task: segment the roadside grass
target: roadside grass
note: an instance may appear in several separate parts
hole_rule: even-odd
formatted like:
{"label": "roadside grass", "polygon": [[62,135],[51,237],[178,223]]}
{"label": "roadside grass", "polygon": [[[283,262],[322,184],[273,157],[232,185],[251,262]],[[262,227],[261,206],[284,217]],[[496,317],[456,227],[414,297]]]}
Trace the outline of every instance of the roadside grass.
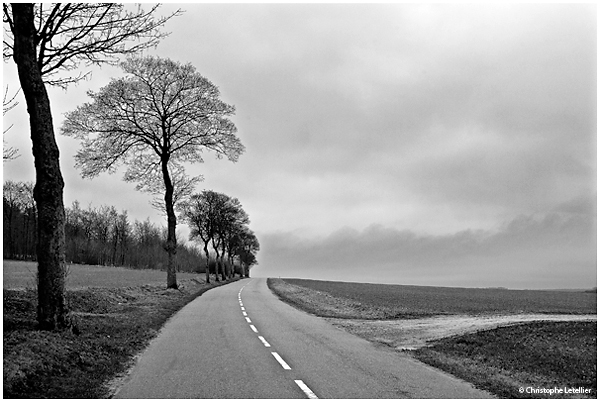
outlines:
{"label": "roadside grass", "polygon": [[[483,314],[516,314],[531,313],[554,314],[595,314],[597,310],[597,298],[595,293],[560,291],[532,290],[520,290],[415,286],[324,281],[285,278],[285,279],[270,279],[270,285],[275,293],[289,302],[316,314],[327,317],[373,319],[417,318],[439,315],[458,314],[478,315]],[[307,287],[318,298],[314,301],[306,300],[301,296]],[[337,302],[341,301],[344,306],[343,311],[326,305],[328,298]],[[285,295],[276,289],[286,287]]]}
{"label": "roadside grass", "polygon": [[351,299],[343,297],[336,297],[325,291],[316,290],[307,286],[291,284],[292,280],[284,279],[267,278],[267,286],[282,300],[300,309],[322,317],[345,318],[380,319],[388,318],[384,310],[379,310],[361,302],[356,302]]}
{"label": "roadside grass", "polygon": [[[470,382],[478,387],[489,391],[502,398],[544,398],[548,397],[569,398],[597,398],[597,322],[538,322],[499,328],[456,337],[449,337],[436,342],[431,346],[411,352],[415,357],[424,362]],[[559,389],[556,394],[533,393],[531,389]],[[588,393],[567,393],[566,389],[581,389],[586,389]]]}
{"label": "roadside grass", "polygon": [[[582,387],[592,391],[587,394],[572,394],[552,395],[552,397],[573,397],[596,398],[597,336],[597,321],[560,322],[548,321],[513,325],[457,336],[452,336],[435,341],[429,346],[408,353],[425,363],[446,371],[502,398],[543,398],[551,395],[528,393],[527,388],[569,389]],[[363,332],[350,331],[373,342],[370,329],[383,320],[397,320],[439,316],[463,315],[566,314],[596,314],[596,294],[581,292],[450,288],[332,282],[294,279],[270,279],[266,282],[270,289],[282,300],[300,309],[319,316],[358,322],[365,327]],[[524,393],[518,392],[522,386]]]}
{"label": "roadside grass", "polygon": [[3,334],[4,338],[3,355],[3,389],[5,398],[109,398],[112,392],[109,382],[130,367],[136,355],[142,351],[163,325],[174,313],[209,289],[232,281],[207,284],[198,275],[196,279],[179,279],[180,290],[166,289],[164,284],[149,284],[115,288],[103,287],[66,290],[66,300],[71,311],[70,316],[76,326],[76,331],[49,332],[35,330],[37,296],[33,289],[3,289]]}
{"label": "roadside grass", "polygon": [[[79,288],[92,286],[97,287],[117,287],[136,286],[142,284],[161,284],[166,283],[166,272],[157,270],[139,269],[130,269],[122,267],[69,264],[67,268],[66,284],[67,288]],[[3,260],[3,288],[20,288],[35,287],[37,280],[37,262],[25,261]],[[178,272],[177,277],[182,280],[196,278],[200,276],[198,273]]]}

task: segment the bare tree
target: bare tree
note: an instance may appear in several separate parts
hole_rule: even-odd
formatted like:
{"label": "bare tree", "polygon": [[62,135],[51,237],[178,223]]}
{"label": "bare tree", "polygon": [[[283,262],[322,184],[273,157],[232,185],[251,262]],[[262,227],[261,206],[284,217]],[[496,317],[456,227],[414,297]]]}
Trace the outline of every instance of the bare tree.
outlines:
{"label": "bare tree", "polygon": [[154,18],[158,5],[145,12],[140,6],[129,10],[123,4],[101,3],[44,3],[40,4],[22,3],[3,3],[3,20],[5,29],[3,53],[5,60],[13,59],[17,66],[19,79],[28,109],[36,178],[34,193],[38,214],[37,254],[38,264],[38,324],[41,329],[55,329],[67,326],[64,298],[64,253],[65,243],[64,236],[65,216],[63,200],[64,183],[59,163],[59,150],[55,139],[51,109],[45,84],[64,86],[82,79],[88,74],[79,71],[79,67],[117,62],[119,55],[130,54],[155,45],[166,35],[159,30],[172,16],[179,14],[180,10],[166,17]]}
{"label": "bare tree", "polygon": [[239,232],[241,232],[250,222],[249,216],[244,210],[239,200],[226,195],[218,215],[217,224],[217,233],[219,240],[219,245],[221,249],[220,257],[221,267],[225,279],[234,271],[225,265],[225,260],[226,253],[228,256],[228,261],[232,261],[231,251],[231,247],[233,240]]}
{"label": "bare tree", "polygon": [[[228,260],[232,262],[234,254],[242,257],[242,250],[258,251],[258,242],[255,240],[256,248],[252,248],[250,238],[255,238],[253,233],[247,226],[250,221],[248,215],[243,209],[238,199],[210,190],[205,190],[198,194],[193,194],[182,206],[184,219],[191,229],[190,240],[202,240],[208,265],[209,257],[208,246],[211,242],[217,257],[217,281],[220,270],[225,280],[233,271],[225,268],[224,260],[225,254],[228,254]],[[209,280],[209,276],[207,271],[207,283]]]}
{"label": "bare tree", "polygon": [[[203,244],[203,249],[205,253],[207,266],[206,271],[206,282],[210,284],[210,275],[209,268],[210,256],[208,248],[209,244],[217,234],[217,226],[219,206],[222,202],[224,195],[210,190],[205,190],[198,194],[193,194],[182,206],[184,219],[191,229],[190,236],[190,240],[201,240]],[[218,281],[218,272],[216,272],[217,276]]]}
{"label": "bare tree", "polygon": [[256,254],[260,249],[260,244],[253,231],[247,228],[243,228],[245,229],[240,233],[240,237],[238,246],[236,250],[237,254],[239,257],[242,264],[242,276],[249,277],[250,275],[250,268],[254,265],[258,264],[256,258]]}
{"label": "bare tree", "polygon": [[94,177],[105,171],[113,174],[120,164],[128,166],[123,180],[139,182],[137,188],[156,193],[161,181],[164,192],[164,203],[167,216],[168,229],[166,249],[169,256],[167,274],[167,288],[177,288],[174,258],[176,250],[176,221],[175,206],[179,195],[188,191],[196,178],[185,177],[183,163],[203,162],[202,153],[207,150],[215,153],[218,158],[225,156],[234,163],[245,149],[236,135],[236,128],[228,117],[234,114],[235,109],[219,99],[219,91],[217,87],[197,72],[191,64],[183,65],[170,60],[151,56],[129,59],[120,65],[128,76],[113,81],[98,92],[87,92],[94,101],[85,104],[67,114],[62,129],[63,134],[82,139],[82,148],[76,155],[77,167],[81,168],[83,177]]}

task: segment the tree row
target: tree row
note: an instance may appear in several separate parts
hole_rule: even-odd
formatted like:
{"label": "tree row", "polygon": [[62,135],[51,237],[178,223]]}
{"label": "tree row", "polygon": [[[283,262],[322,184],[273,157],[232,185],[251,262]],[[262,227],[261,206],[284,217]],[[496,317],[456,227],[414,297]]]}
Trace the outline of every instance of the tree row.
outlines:
{"label": "tree row", "polygon": [[[84,210],[76,200],[70,208],[65,208],[66,221],[65,228],[65,260],[71,263],[95,265],[111,265],[142,269],[166,270],[168,262],[165,246],[167,234],[165,228],[159,227],[147,220],[130,222],[127,211],[118,212],[114,206],[89,207]],[[259,249],[258,241],[248,226],[249,219],[238,200],[212,191],[205,191],[200,194],[192,196],[181,211],[191,230],[190,239],[198,241],[205,239],[209,240],[204,244],[204,257],[200,250],[192,245],[177,242],[176,270],[180,272],[191,272],[206,273],[208,282],[212,273],[216,279],[225,279],[234,275],[249,276],[249,269],[256,264],[256,253]],[[36,260],[36,241],[37,217],[33,193],[33,183],[5,181],[3,196],[3,258],[26,260]],[[201,207],[206,200],[212,206],[207,210]]]}
{"label": "tree row", "polygon": [[[241,275],[248,277],[250,267],[257,263],[256,254],[259,250],[259,243],[252,230],[248,226],[250,221],[248,215],[243,209],[239,200],[220,193],[209,190],[205,190],[198,194],[194,194],[187,200],[183,202],[180,207],[183,212],[183,217],[191,229],[190,238],[202,244],[208,262],[209,256],[209,244],[216,253],[217,269],[225,279],[231,276],[235,257],[239,259],[242,270]],[[210,281],[208,273],[205,280]]]}

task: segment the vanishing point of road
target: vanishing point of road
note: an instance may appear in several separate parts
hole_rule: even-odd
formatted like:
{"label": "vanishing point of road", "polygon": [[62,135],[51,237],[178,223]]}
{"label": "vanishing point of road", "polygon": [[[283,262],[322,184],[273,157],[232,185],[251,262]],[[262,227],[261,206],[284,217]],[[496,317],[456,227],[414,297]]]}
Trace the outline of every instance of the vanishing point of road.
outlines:
{"label": "vanishing point of road", "polygon": [[142,354],[123,385],[116,394],[115,398],[159,398],[168,399],[191,398],[223,399],[254,398],[266,399],[319,398],[335,399],[416,398],[489,398],[490,394],[476,389],[471,385],[384,346],[378,346],[334,327],[321,318],[305,313],[279,300],[268,288],[264,278],[245,279],[212,289],[186,306],[167,322],[159,334]]}

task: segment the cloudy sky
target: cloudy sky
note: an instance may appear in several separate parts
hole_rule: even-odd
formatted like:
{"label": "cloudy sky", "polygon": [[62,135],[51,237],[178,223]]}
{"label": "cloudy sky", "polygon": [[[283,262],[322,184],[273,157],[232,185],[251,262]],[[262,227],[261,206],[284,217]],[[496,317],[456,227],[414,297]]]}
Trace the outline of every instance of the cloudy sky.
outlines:
{"label": "cloudy sky", "polygon": [[[323,4],[182,4],[185,14],[167,23],[171,35],[149,53],[191,64],[220,88],[223,100],[236,106],[235,124],[246,151],[235,164],[206,154],[205,163],[188,166],[188,172],[206,177],[197,189],[212,189],[240,199],[262,246],[253,275],[426,285],[528,288],[586,288],[596,285],[596,101],[597,13],[595,4],[512,4],[501,5]],[[134,184],[121,181],[122,173],[83,181],[73,166],[78,142],[60,135],[61,163],[66,182],[65,205],[77,200],[84,206],[114,205],[134,219],[163,223],[161,215],[149,206],[150,195],[134,191]],[[24,101],[4,117],[4,124],[15,124],[4,140],[19,149],[22,157],[3,165],[4,180],[35,180]],[[94,69],[91,79],[65,91],[51,88],[50,93],[57,133],[64,113],[87,101],[86,90],[97,90],[122,72],[117,68]],[[18,87],[14,64],[4,64],[4,81],[13,89]],[[180,224],[182,238],[188,230]]]}

